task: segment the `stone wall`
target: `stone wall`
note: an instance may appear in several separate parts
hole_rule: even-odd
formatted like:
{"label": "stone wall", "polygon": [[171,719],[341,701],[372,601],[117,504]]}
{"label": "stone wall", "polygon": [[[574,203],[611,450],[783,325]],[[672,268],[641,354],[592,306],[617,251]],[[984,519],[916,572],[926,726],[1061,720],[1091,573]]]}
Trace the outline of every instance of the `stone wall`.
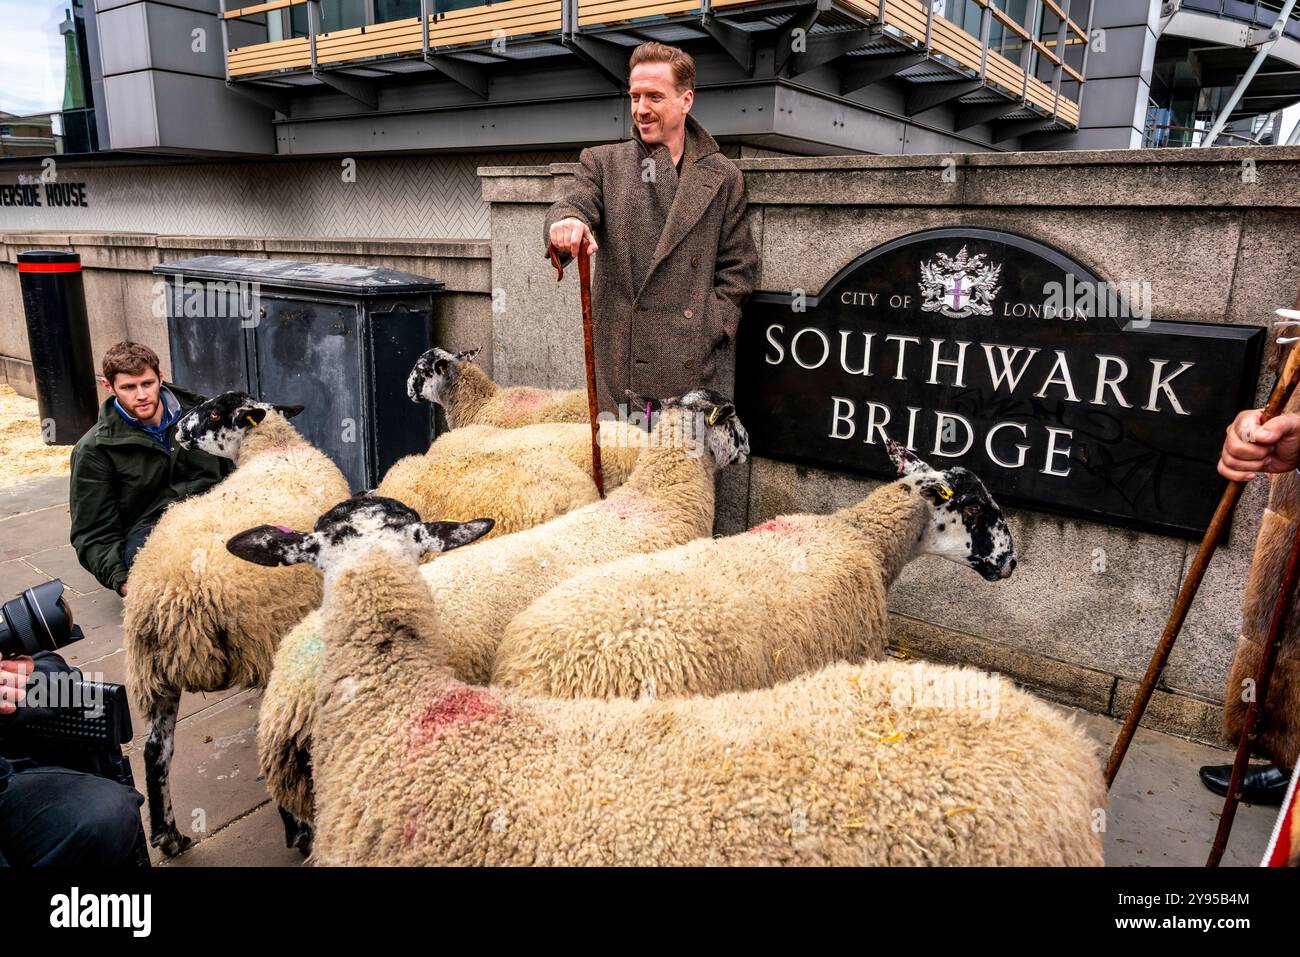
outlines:
{"label": "stone wall", "polygon": [[[68,248],[80,254],[93,354],[98,358],[110,344],[128,338],[148,344],[162,357],[165,375],[169,372],[169,351],[161,279],[150,272],[157,263],[215,254],[380,265],[445,281],[448,292],[435,301],[435,342],[458,350],[492,343],[489,246],[486,241],[432,241],[412,239],[369,240],[174,236],[137,233],[39,233],[0,233],[0,379],[29,397],[35,394],[16,261],[17,253],[32,248]],[[491,370],[491,349],[484,348],[483,362]]]}
{"label": "stone wall", "polygon": [[[856,256],[898,236],[947,225],[985,226],[1020,233],[1058,247],[1109,282],[1150,281],[1156,318],[1265,325],[1277,306],[1290,306],[1300,285],[1300,148],[1242,149],[1001,154],[959,156],[742,159],[750,204],[750,222],[762,254],[757,289],[815,291]],[[1002,670],[1051,697],[1103,713],[1123,715],[1158,637],[1197,543],[1023,509],[1008,510],[1021,561],[1013,579],[993,586],[938,558],[915,561],[891,591],[894,643],[904,653]],[[498,380],[571,388],[582,381],[576,280],[558,284],[541,254],[543,213],[571,181],[573,165],[483,169],[483,197],[492,207],[492,285],[505,308],[493,317]],[[1252,484],[1238,511],[1230,543],[1215,559],[1148,715],[1148,723],[1199,739],[1216,740],[1225,679],[1239,627],[1239,604],[1266,490],[1262,482]],[[876,483],[854,476],[755,457],[742,474],[727,476],[718,530],[735,531],[782,513],[831,510],[866,496]],[[1105,550],[1105,572],[1093,571],[1097,548]]]}

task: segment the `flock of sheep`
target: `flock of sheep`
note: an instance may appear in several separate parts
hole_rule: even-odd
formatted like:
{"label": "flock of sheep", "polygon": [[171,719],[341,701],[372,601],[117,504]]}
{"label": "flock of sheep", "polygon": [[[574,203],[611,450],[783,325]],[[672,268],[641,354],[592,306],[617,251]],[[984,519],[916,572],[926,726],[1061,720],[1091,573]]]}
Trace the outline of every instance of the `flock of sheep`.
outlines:
{"label": "flock of sheep", "polygon": [[[177,431],[180,442],[234,460],[237,469],[209,492],[169,507],[132,566],[124,629],[131,693],[151,724],[145,759],[152,844],[172,856],[190,844],[172,814],[168,778],[180,693],[264,686],[258,730],[260,767],[285,820],[286,838],[322,864],[1099,864],[1105,791],[1094,747],[1081,727],[1004,679],[970,670],[886,659],[888,586],[916,555],[939,555],[997,581],[1015,569],[1014,549],[1001,511],[975,476],[961,467],[939,472],[891,442],[900,478],[835,514],[782,516],[736,536],[712,538],[716,473],[747,458],[749,439],[729,399],[708,389],[655,401],[628,395],[648,420],[601,425],[605,499],[593,483],[585,394],[496,386],[466,354],[430,350],[407,382],[412,400],[440,403],[451,428],[424,453],[396,462],[376,490],[350,498],[343,475],[290,424],[299,411],[228,392],[187,413]],[[984,708],[932,691],[980,687]]]}

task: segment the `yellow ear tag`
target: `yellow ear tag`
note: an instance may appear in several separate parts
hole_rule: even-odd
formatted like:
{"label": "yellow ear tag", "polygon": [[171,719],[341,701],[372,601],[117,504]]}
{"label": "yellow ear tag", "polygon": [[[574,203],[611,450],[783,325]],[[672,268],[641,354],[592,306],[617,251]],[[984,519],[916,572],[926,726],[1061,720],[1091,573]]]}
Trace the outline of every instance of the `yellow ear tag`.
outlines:
{"label": "yellow ear tag", "polygon": [[938,495],[945,501],[950,501],[954,494],[951,488],[946,483],[939,483],[936,488]]}
{"label": "yellow ear tag", "polygon": [[710,414],[707,420],[708,425],[714,426],[720,413],[719,407],[713,406]]}
{"label": "yellow ear tag", "polygon": [[247,414],[245,418],[247,423],[251,427],[256,427],[258,424],[256,420],[254,420],[251,414]]}

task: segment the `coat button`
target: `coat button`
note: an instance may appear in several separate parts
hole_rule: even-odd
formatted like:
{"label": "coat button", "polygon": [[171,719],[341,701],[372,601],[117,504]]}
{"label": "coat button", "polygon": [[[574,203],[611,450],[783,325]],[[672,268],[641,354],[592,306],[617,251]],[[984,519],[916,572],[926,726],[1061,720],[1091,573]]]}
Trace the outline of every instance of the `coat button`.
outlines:
{"label": "coat button", "polygon": [[686,360],[684,363],[684,369],[688,370],[693,369],[694,364],[693,360]]}
{"label": "coat button", "polygon": [[684,317],[688,319],[693,319],[694,315],[693,310],[688,308],[683,311]]}
{"label": "coat button", "polygon": [[698,267],[699,263],[699,255],[693,255],[691,259],[691,267]]}

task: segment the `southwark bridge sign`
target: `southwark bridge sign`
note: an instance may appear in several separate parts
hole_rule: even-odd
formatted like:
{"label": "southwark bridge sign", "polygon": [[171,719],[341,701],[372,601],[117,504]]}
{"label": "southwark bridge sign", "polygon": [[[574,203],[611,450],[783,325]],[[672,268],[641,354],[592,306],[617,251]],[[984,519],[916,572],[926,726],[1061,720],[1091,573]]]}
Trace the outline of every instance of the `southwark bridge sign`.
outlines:
{"label": "southwark bridge sign", "polygon": [[904,237],[864,254],[837,274],[818,294],[758,292],[747,303],[737,354],[737,405],[757,455],[892,477],[883,439],[902,441],[938,469],[962,465],[977,473],[1000,501],[1190,537],[1204,533],[1225,485],[1215,469],[1226,423],[1252,402],[1266,333],[1263,327],[1163,321],[1144,315],[1142,290],[1116,290],[1052,247],[1014,234],[978,228],[932,230]]}

